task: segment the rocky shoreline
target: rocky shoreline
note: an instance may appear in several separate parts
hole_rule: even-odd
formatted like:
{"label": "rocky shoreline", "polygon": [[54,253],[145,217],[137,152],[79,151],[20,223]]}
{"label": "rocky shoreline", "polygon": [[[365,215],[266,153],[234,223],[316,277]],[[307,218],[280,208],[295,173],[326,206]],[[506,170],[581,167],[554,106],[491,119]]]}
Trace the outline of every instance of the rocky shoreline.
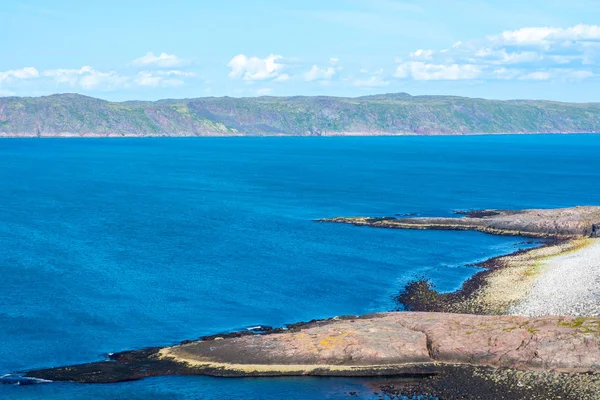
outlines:
{"label": "rocky shoreline", "polygon": [[[385,386],[389,392],[444,395],[443,399],[468,398],[502,398],[498,397],[476,397],[492,391],[504,394],[508,390],[535,398],[550,393],[567,393],[574,390],[581,393],[600,393],[600,318],[545,317],[533,319],[513,316],[484,316],[441,313],[381,313],[362,317],[347,317],[312,322],[281,332],[211,338],[170,347],[124,352],[112,355],[108,361],[28,372],[26,378],[87,383],[112,383],[163,375],[203,375],[223,377],[321,376],[358,377],[390,377]],[[530,383],[525,388],[518,385],[524,376]],[[475,378],[487,384],[472,385]],[[553,371],[552,380],[548,381],[548,371]]]}
{"label": "rocky shoreline", "polygon": [[595,400],[599,399],[600,387],[597,376],[586,374],[566,374],[553,371],[524,371],[512,369],[467,366],[459,365],[446,368],[440,368],[439,374],[434,377],[421,379],[387,378],[375,381],[370,384],[373,392],[379,395],[384,395],[386,400],[391,399],[406,400],[406,398],[424,400],[452,399],[471,400],[492,400],[496,399],[511,400],[515,399],[540,400],[558,399]]}
{"label": "rocky shoreline", "polygon": [[[533,316],[538,315],[598,316],[600,307],[598,297],[593,292],[593,283],[599,281],[600,261],[594,265],[587,265],[587,283],[578,278],[582,271],[577,269],[582,260],[575,260],[570,263],[570,285],[566,286],[560,281],[565,269],[555,265],[553,279],[539,284],[540,274],[547,269],[546,259],[580,251],[593,245],[600,247],[600,207],[589,206],[560,209],[526,210],[481,210],[456,212],[464,217],[448,218],[341,217],[317,220],[319,222],[340,223],[379,228],[405,229],[473,230],[490,234],[523,236],[544,239],[543,245],[527,250],[521,250],[511,254],[493,258],[477,265],[483,269],[465,282],[459,290],[451,293],[438,293],[428,280],[419,280],[409,283],[396,299],[408,311],[444,312],[492,315],[520,314]],[[581,287],[585,287],[588,293],[576,297],[581,301],[567,307],[569,293],[581,292]],[[552,304],[557,302],[548,286],[562,292],[562,305]],[[590,252],[586,257],[600,259],[600,251],[584,250]],[[531,310],[533,305],[523,306],[527,302],[536,304],[537,314]],[[532,301],[532,292],[535,287],[538,299]],[[543,312],[544,307],[561,312]]]}
{"label": "rocky shoreline", "polygon": [[456,292],[444,293],[437,292],[434,286],[427,280],[417,280],[409,283],[396,298],[397,302],[403,306],[405,311],[441,312],[488,315],[501,315],[512,314],[513,307],[526,300],[529,292],[539,277],[540,271],[540,264],[546,259],[570,252],[581,250],[590,244],[590,239],[548,239],[539,246],[525,250],[520,250],[508,255],[496,257],[475,265],[483,269],[470,277]]}
{"label": "rocky shoreline", "polygon": [[414,282],[398,297],[410,312],[373,314],[361,317],[352,316],[292,325],[283,328],[205,337],[196,341],[186,341],[177,346],[139,350],[114,354],[107,361],[27,372],[25,378],[94,383],[118,382],[159,375],[190,374],[233,377],[310,375],[315,376],[387,376],[395,379],[380,385],[378,390],[390,396],[431,394],[443,399],[501,399],[506,394],[534,399],[559,398],[579,398],[600,399],[600,318],[552,316],[534,318],[506,315],[534,286],[541,272],[540,263],[547,258],[583,249],[600,236],[600,207],[577,207],[568,209],[511,211],[491,210],[468,212],[463,218],[372,218],[360,217],[324,219],[319,221],[385,228],[416,229],[469,229],[493,234],[516,235],[547,239],[543,246],[492,259],[482,264],[486,269],[467,281],[460,291],[447,294],[437,293],[426,281]]}
{"label": "rocky shoreline", "polygon": [[434,217],[404,218],[388,217],[340,217],[319,219],[317,222],[340,223],[381,228],[441,230],[466,230],[477,231],[490,234],[552,239],[573,239],[585,237],[600,238],[600,207],[590,206],[556,209],[506,210],[484,210],[457,212],[464,215],[462,218]]}

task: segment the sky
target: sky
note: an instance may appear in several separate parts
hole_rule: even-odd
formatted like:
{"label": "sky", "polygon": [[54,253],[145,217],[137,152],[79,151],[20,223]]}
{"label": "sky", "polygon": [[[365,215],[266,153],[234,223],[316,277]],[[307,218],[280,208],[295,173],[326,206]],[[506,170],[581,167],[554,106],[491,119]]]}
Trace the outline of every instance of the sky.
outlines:
{"label": "sky", "polygon": [[1,0],[0,19],[2,23],[0,69],[0,96],[38,96],[56,93],[78,93],[114,101],[215,96],[285,96],[304,95],[359,96],[380,93],[408,92],[413,95],[452,95],[498,99],[540,99],[581,102],[600,102],[600,0],[251,0],[171,0],[167,2],[146,0]]}

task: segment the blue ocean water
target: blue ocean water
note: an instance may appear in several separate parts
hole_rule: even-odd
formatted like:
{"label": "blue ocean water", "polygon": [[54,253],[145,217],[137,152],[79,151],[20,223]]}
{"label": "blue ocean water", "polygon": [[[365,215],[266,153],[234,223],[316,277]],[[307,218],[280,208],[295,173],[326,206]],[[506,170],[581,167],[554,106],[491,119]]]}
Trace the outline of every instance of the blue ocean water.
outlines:
{"label": "blue ocean water", "polygon": [[[406,282],[420,276],[430,277],[441,290],[453,290],[477,270],[466,265],[527,246],[522,238],[492,236],[471,232],[385,230],[312,222],[317,218],[344,215],[390,216],[395,214],[450,215],[457,209],[494,208],[537,208],[600,204],[600,135],[500,136],[452,137],[111,139],[1,139],[0,143],[0,374],[104,359],[105,353],[149,346],[166,345],[208,334],[241,329],[258,324],[277,326],[310,319],[394,309],[392,297]],[[27,386],[0,385],[0,398],[21,399],[259,399],[284,397],[288,399],[347,399],[351,390],[369,398],[364,382],[344,379],[221,379],[202,377],[165,377],[113,385],[54,384]]]}

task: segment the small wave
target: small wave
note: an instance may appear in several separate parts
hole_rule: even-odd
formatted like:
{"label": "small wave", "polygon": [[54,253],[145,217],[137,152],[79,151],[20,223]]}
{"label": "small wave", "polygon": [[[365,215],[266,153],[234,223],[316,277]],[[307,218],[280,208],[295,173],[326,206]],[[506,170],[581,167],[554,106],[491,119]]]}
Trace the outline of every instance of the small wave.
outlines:
{"label": "small wave", "polygon": [[6,374],[1,376],[0,377],[0,384],[17,385],[32,385],[37,384],[50,383],[54,381],[44,379],[28,377],[25,377],[21,375],[13,374]]}
{"label": "small wave", "polygon": [[257,326],[247,327],[246,330],[251,332],[254,333],[258,334],[262,333],[266,333],[273,330],[274,329],[270,326],[258,325]]}

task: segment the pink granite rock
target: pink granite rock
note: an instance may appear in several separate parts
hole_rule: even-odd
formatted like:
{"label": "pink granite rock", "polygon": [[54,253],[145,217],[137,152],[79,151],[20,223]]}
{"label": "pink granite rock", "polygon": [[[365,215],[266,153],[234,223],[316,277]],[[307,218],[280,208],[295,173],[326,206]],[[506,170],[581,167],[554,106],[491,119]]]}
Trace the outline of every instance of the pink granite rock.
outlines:
{"label": "pink granite rock", "polygon": [[431,362],[526,369],[552,369],[568,372],[600,371],[600,320],[557,317],[530,318],[511,316],[484,316],[437,313],[384,313],[365,319],[330,321],[293,332],[250,336],[222,340],[196,342],[168,349],[173,357],[210,362],[235,364],[326,365],[377,365],[427,363]]}

